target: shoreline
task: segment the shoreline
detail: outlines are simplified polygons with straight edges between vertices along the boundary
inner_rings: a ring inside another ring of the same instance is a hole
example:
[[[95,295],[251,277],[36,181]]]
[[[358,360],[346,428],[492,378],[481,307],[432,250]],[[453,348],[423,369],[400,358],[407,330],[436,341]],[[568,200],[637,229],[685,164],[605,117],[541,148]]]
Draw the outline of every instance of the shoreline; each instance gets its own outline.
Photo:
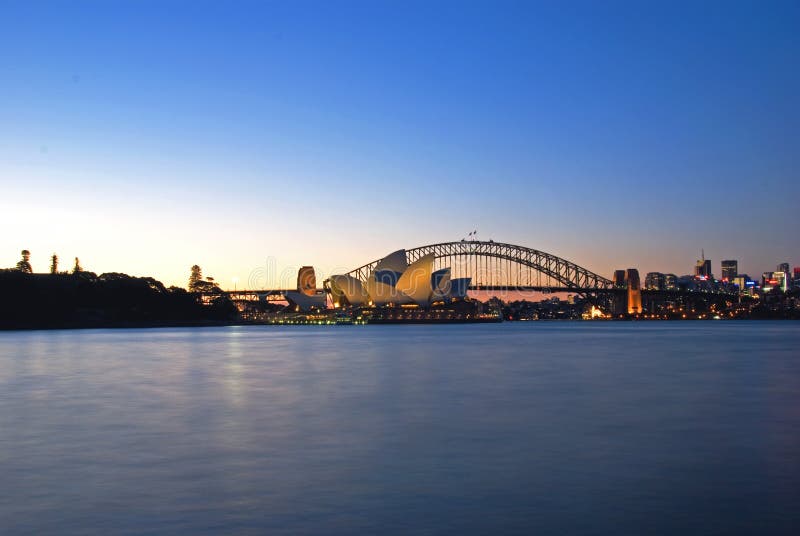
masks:
[[[465,324],[538,323],[568,322],[573,323],[598,323],[641,322],[646,323],[703,322],[780,321],[799,321],[794,318],[772,318],[760,317],[756,318],[687,319],[609,319],[597,320],[563,319],[518,320],[490,321],[483,320],[475,321],[432,321],[410,320],[375,321],[357,324],[322,324],[315,322],[283,322],[229,321],[152,322],[118,322],[83,324],[10,326],[0,326],[0,333],[18,331],[48,331],[71,330],[113,329],[202,328],[212,327],[265,326],[283,327],[292,326],[319,326],[364,325],[428,325]]]

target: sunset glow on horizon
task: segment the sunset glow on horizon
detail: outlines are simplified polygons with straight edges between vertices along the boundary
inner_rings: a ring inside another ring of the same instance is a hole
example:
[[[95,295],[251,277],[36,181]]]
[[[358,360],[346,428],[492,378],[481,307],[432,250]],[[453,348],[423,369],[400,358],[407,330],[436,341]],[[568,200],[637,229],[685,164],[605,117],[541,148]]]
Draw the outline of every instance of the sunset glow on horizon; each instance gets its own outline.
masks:
[[[606,277],[621,268],[688,274],[703,250],[717,276],[723,259],[739,259],[739,271],[754,277],[782,262],[800,266],[797,168],[800,163],[800,40],[796,34],[800,5],[790,2],[705,4],[577,3],[565,10],[554,4],[441,3],[268,5],[260,2],[72,3],[5,2],[0,10],[0,125],[0,267],[14,267],[22,249],[30,250],[34,272],[47,272],[54,252],[66,271],[78,256],[86,270],[156,277],[167,285],[186,286],[191,265],[198,264],[224,288],[292,284],[298,267],[312,264],[321,276],[349,271],[398,249],[458,240],[477,229],[476,238],[530,247],[562,257]]]

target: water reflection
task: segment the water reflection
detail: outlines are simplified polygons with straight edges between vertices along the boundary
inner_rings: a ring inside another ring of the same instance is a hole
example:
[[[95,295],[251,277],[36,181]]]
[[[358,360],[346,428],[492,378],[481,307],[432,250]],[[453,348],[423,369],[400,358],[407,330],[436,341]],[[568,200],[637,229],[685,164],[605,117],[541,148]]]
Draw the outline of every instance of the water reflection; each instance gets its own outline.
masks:
[[[699,523],[710,532],[792,533],[797,527],[800,437],[800,364],[796,358],[800,330],[795,323],[636,324],[536,323],[476,326],[290,327],[0,333],[0,515],[5,533],[107,534],[152,532],[310,534],[351,533],[675,533],[696,531]]]

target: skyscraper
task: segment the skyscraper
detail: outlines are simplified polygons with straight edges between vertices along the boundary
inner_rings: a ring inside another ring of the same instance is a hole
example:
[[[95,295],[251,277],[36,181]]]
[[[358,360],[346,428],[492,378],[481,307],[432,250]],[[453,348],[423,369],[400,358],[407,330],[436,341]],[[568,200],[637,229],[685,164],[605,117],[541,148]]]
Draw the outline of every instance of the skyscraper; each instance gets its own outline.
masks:
[[[790,265],[787,261],[783,263],[780,263],[777,267],[777,272],[784,273],[783,280],[784,280],[783,289],[785,291],[793,286],[793,282],[792,273],[790,270]]]
[[[723,260],[721,263],[721,276],[724,281],[731,282],[738,276],[738,260]]]
[[[697,261],[695,268],[695,277],[700,278],[710,279],[712,277],[711,268],[711,261],[706,259],[702,259]]]

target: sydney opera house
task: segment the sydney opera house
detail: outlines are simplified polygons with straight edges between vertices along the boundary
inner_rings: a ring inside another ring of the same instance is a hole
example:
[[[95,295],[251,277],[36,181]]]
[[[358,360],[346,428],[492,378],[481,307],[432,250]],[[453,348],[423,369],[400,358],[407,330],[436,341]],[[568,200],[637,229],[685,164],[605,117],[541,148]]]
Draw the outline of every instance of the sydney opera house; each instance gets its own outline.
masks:
[[[365,281],[349,275],[333,275],[324,283],[335,307],[381,307],[410,306],[427,307],[439,303],[444,303],[466,298],[470,278],[451,278],[451,268],[445,268],[434,271],[434,254],[426,255],[409,264],[405,250],[398,250],[378,261]],[[298,275],[298,291],[287,293],[287,300],[297,305],[300,310],[307,310],[313,307],[325,307],[326,298],[325,294],[314,294],[312,290],[315,285],[309,278],[309,273],[302,270],[311,267],[304,267]],[[310,278],[314,277],[312,268]]]
[[[352,306],[374,306],[379,307],[405,305],[413,305],[427,307],[437,302],[444,302],[459,298],[465,298],[470,278],[451,279],[451,269],[447,268],[434,271],[435,256],[431,254],[422,257],[410,264],[408,263],[405,250],[398,250],[378,261],[364,283],[351,275],[333,275],[328,281],[331,297],[335,307]]]

